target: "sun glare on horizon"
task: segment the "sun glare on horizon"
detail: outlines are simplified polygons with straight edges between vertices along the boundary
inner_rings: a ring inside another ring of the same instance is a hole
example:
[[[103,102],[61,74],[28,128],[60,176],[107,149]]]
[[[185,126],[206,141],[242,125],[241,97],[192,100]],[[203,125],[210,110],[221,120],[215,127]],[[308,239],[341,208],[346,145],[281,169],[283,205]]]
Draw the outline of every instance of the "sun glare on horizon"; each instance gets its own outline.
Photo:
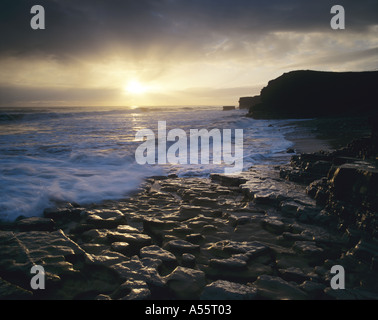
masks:
[[[126,85],[124,89],[125,91],[126,92],[130,94],[139,95],[147,92],[147,87],[140,83],[139,81],[134,80],[132,81],[131,81]]]

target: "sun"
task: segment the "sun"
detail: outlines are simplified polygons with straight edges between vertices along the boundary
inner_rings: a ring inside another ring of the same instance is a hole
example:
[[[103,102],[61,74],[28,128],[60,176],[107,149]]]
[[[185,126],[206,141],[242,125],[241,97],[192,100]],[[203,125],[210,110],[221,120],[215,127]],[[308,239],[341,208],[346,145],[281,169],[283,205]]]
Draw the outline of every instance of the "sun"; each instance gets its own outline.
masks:
[[[147,88],[138,81],[134,80],[132,81],[130,81],[124,88],[126,92],[130,94],[139,95],[145,93],[147,90]]]

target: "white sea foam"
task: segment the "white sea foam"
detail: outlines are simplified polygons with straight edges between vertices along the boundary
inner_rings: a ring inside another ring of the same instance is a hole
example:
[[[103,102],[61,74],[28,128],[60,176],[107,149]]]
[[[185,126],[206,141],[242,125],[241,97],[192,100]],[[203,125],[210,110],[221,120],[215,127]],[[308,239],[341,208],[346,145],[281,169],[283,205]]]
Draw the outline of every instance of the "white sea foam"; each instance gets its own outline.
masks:
[[[167,129],[180,128],[187,132],[191,129],[244,129],[244,168],[248,169],[251,165],[288,160],[286,150],[292,144],[284,138],[284,128],[277,129],[280,122],[255,120],[244,117],[245,112],[240,110],[225,112],[218,108],[200,108],[187,107],[170,109],[164,108],[157,109],[149,108],[132,109],[78,108],[0,109],[0,220],[12,220],[21,215],[28,216],[40,216],[45,208],[54,205],[55,201],[74,202],[84,204],[111,199],[121,199],[140,185],[144,178],[153,175],[176,173],[181,177],[194,176],[205,177],[212,173],[224,173],[224,165],[187,165],[141,166],[135,163],[135,151],[138,145],[134,140],[137,131],[146,127],[157,132],[158,121],[167,121]]]

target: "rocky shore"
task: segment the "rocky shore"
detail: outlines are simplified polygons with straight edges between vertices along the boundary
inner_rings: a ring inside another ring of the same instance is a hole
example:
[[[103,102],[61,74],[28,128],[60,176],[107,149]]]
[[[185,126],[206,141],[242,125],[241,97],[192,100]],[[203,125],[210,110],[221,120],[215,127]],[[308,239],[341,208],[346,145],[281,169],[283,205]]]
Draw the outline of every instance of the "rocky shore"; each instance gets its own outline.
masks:
[[[111,201],[84,206],[72,203],[65,203],[44,211],[43,217],[27,218],[20,217],[14,223],[0,223],[0,299],[16,299],[155,300],[231,300],[378,299],[378,247],[377,220],[378,202],[377,137],[375,129],[372,136],[355,141],[344,148],[333,151],[294,154],[290,163],[284,166],[260,165],[234,177],[214,173],[209,179],[197,178],[180,178],[175,175],[148,178],[134,194],[120,201]],[[346,276],[346,290],[332,290],[330,283],[332,277],[331,268],[336,265],[344,266]],[[31,289],[31,268],[36,265],[43,266],[45,271],[45,290]]]
[[[233,177],[215,174],[210,179],[167,177],[153,177],[147,180],[138,192],[127,199],[83,207],[76,204],[63,204],[56,208],[45,210],[44,217],[19,219],[13,224],[2,224],[0,234],[0,299],[122,299],[126,300],[167,299],[241,300],[262,299],[378,299],[377,257],[376,226],[371,231],[364,219],[340,226],[336,223],[345,216],[343,211],[336,215],[329,199],[334,194],[322,189],[330,180],[317,180],[305,188],[311,179],[294,169],[262,166],[253,168],[239,176]],[[331,268],[335,265],[342,265],[346,272],[346,290],[332,290],[330,286]],[[326,174],[326,164],[317,155],[294,156],[292,164],[299,165],[307,161],[313,164],[312,173]],[[32,275],[30,271],[33,265],[42,265],[46,273],[45,290],[31,290],[30,283]],[[292,183],[293,177],[301,179],[307,184]]]

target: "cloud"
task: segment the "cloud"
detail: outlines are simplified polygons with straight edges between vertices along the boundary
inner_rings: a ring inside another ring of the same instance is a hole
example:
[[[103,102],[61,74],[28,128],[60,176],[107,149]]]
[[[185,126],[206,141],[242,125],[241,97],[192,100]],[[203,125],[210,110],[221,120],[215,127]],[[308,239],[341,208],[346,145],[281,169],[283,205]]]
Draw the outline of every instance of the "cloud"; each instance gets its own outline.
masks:
[[[43,31],[35,31],[30,28],[30,0],[4,0],[2,6],[0,24],[2,42],[0,53],[20,55],[41,54],[64,58],[80,55],[88,55],[118,51],[121,55],[127,53],[129,57],[133,53],[136,59],[141,55],[146,56],[159,53],[163,56],[172,52],[173,56],[191,53],[195,56],[205,53],[206,48],[217,43],[224,38],[233,39],[234,44],[240,41],[256,41],[268,33],[281,31],[310,32],[326,30],[329,26],[331,5],[329,1],[290,0],[286,1],[224,0],[93,0],[42,0],[38,2],[45,7],[47,29]],[[369,0],[359,1],[338,1],[346,7],[348,17],[347,24],[349,29],[361,32],[378,21],[378,2]]]
[[[119,95],[118,91],[114,89],[103,89],[67,88],[53,88],[47,87],[43,88],[29,87],[14,87],[0,86],[0,105],[5,106],[21,105],[24,106],[64,106],[75,105],[79,106],[84,105],[106,105],[114,100],[115,96]]]
[[[348,65],[353,64],[353,69],[363,71],[373,70],[377,70],[378,66],[378,47],[368,49],[355,50],[348,52],[329,54],[321,56],[317,56],[310,59],[306,58],[307,59],[298,62],[289,66],[289,67],[294,69],[299,68],[305,64],[310,64],[313,66],[329,66],[342,65],[344,69]],[[336,71],[343,71],[330,67]],[[370,68],[366,67],[370,65]]]
[[[269,80],[295,68],[334,70],[342,71],[376,69],[378,62],[376,57],[378,22],[378,0],[341,0],[336,3],[345,6],[347,30],[335,31],[330,28],[332,0],[271,0],[267,1],[245,0],[39,0],[38,4],[43,5],[46,12],[46,30],[35,31],[30,28],[30,10],[35,1],[27,0],[3,0],[0,12],[0,81],[2,101],[51,101],[55,96],[56,101],[81,102],[87,98],[90,105],[92,100],[107,101],[112,98],[119,103],[133,103],[123,97],[121,91],[126,82],[134,78],[157,89],[150,93],[150,103],[162,104],[166,101],[178,101],[180,93],[183,100],[194,99],[210,102],[211,94],[228,104],[239,98],[232,95],[247,95],[244,91],[249,85],[251,94],[255,93],[258,85],[264,86]]]

